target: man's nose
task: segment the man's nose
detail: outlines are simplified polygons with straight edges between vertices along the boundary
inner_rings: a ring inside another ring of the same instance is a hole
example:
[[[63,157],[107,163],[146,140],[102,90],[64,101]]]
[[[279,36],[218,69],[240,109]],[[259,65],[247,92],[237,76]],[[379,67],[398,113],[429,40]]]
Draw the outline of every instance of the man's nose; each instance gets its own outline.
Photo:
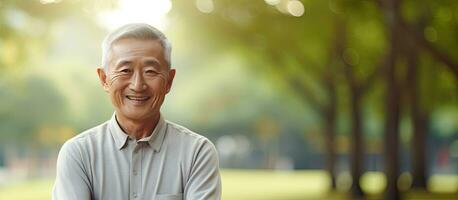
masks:
[[[129,87],[132,90],[138,92],[142,91],[146,89],[146,85],[143,77],[140,71],[136,71],[131,78],[130,84]]]

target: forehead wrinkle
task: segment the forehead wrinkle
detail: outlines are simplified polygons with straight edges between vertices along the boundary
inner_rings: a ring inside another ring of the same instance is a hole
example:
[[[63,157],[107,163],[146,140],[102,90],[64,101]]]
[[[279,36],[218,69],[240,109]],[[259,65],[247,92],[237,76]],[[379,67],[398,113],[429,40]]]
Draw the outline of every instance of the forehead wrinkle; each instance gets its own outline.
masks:
[[[133,39],[123,39],[114,43],[111,49],[113,51],[120,53],[135,54],[147,52],[148,55],[154,55],[151,50],[154,49],[158,47],[160,48],[160,52],[162,55],[164,50],[163,47],[159,44],[155,44],[156,42],[152,40],[150,41],[145,41]],[[130,46],[129,48],[122,48],[122,46],[127,43],[131,45]],[[150,44],[146,45],[145,42]],[[149,43],[152,41],[154,43]]]
[[[144,65],[149,65],[161,67],[162,65],[160,61],[154,57],[140,58],[142,60],[137,60],[137,57],[133,56],[129,57],[121,58],[120,59],[116,61],[114,65],[115,69],[125,65],[131,65],[135,63],[136,64],[140,63]]]

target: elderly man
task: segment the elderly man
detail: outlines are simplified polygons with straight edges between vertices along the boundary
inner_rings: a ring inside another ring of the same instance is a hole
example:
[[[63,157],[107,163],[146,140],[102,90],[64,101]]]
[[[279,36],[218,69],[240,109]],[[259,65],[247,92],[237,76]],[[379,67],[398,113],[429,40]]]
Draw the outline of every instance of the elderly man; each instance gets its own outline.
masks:
[[[160,113],[160,109],[166,94],[170,91],[176,70],[171,68],[171,46],[164,34],[148,24],[130,24],[122,27],[109,34],[105,39],[102,46],[103,50],[102,68],[97,69],[98,76],[104,89],[109,95],[115,108],[115,112],[110,120],[100,125],[83,132],[66,142],[60,150],[57,162],[57,174],[52,196],[54,200],[137,200],[167,199],[172,200],[186,199],[193,200],[205,200],[220,199],[221,193],[221,185],[217,152],[213,144],[206,138],[172,122],[166,121]]]

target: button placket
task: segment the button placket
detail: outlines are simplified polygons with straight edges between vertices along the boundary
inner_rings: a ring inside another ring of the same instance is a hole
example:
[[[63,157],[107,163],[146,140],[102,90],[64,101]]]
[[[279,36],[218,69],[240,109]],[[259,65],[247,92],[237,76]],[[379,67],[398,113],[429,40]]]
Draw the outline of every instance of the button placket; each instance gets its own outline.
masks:
[[[132,152],[132,163],[131,174],[132,180],[131,184],[132,198],[137,199],[139,195],[139,190],[141,187],[141,178],[139,175],[139,171],[141,167],[141,149],[142,145],[140,143],[136,143],[134,148]]]

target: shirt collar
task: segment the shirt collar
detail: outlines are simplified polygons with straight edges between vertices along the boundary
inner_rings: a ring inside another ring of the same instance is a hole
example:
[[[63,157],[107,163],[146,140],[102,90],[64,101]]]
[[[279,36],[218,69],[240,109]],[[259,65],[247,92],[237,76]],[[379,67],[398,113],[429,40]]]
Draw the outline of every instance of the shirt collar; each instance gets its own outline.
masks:
[[[147,141],[149,145],[149,146],[153,148],[155,152],[159,152],[161,148],[164,138],[166,130],[166,123],[162,115],[162,113],[158,122],[151,135],[145,138],[140,139],[139,142],[143,141]],[[109,122],[109,126],[111,134],[114,139],[117,148],[120,150],[125,147],[129,138],[129,137],[121,128],[118,123],[116,119],[116,114],[114,113],[111,118]]]

